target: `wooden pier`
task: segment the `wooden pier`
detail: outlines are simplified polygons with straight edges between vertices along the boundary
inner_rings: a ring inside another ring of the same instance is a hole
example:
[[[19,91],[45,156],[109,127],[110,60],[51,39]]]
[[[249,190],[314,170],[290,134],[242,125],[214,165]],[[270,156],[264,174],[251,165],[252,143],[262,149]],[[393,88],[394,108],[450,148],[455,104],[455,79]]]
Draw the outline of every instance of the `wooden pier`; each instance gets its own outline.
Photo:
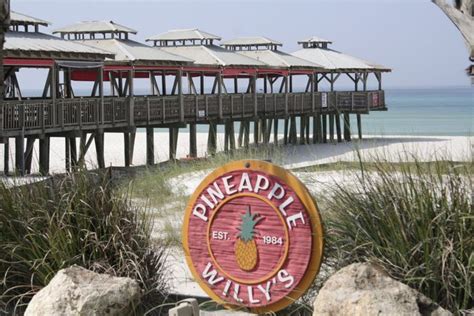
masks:
[[[284,66],[261,62],[213,45],[217,37],[210,34],[203,44],[206,50],[213,50],[213,56],[233,54],[234,64],[194,62],[188,57],[188,46],[179,48],[179,58],[173,47],[169,52],[131,41],[128,37],[133,30],[119,26],[109,32],[114,44],[123,46],[107,54],[100,46],[81,49],[81,41],[64,40],[71,34],[78,35],[77,27],[58,31],[63,39],[39,33],[37,26],[48,22],[14,14],[12,21],[14,31],[7,34],[4,63],[6,91],[0,109],[0,142],[4,144],[4,173],[14,172],[23,175],[31,172],[34,143],[39,141],[39,171],[43,174],[49,173],[50,137],[61,137],[65,139],[65,169],[69,171],[82,164],[89,148],[94,143],[97,155],[97,167],[105,168],[104,154],[107,145],[104,141],[104,133],[122,133],[124,137],[124,158],[126,167],[133,163],[135,135],[137,128],[143,128],[147,137],[146,160],[149,165],[154,164],[154,128],[169,128],[169,159],[176,159],[179,128],[190,127],[190,157],[197,157],[196,126],[201,123],[209,126],[208,154],[216,153],[217,125],[223,125],[225,132],[225,150],[230,151],[238,146],[249,147],[252,126],[255,145],[270,143],[272,136],[274,144],[302,144],[351,141],[350,116],[355,118],[359,138],[362,137],[361,115],[386,110],[385,97],[381,84],[381,74],[384,70],[370,66],[365,69],[344,69],[330,70],[276,50],[276,45],[271,42],[272,52],[292,64]],[[16,74],[22,67],[47,68],[49,72],[42,97],[23,98]],[[24,38],[31,41],[54,40],[64,47],[64,52],[32,52],[9,45],[9,34],[12,39]],[[73,80],[95,82],[89,97],[74,97]],[[346,74],[354,83],[355,91],[336,91],[333,84],[341,74]],[[150,80],[150,95],[136,95],[134,85],[136,79]],[[304,92],[293,91],[294,76],[303,76],[307,82]],[[132,61],[128,55],[121,59],[116,56],[124,46],[130,51],[139,47]],[[14,168],[9,167],[9,143],[15,142],[16,151]],[[373,73],[378,83],[378,90],[367,90],[368,75]],[[17,32],[21,25],[34,25],[35,33]],[[330,91],[319,91],[320,83],[325,80],[330,83]],[[284,124],[284,138],[278,139],[280,119]],[[206,91],[205,78],[213,80],[212,90]],[[237,142],[235,138],[235,122],[241,122]],[[106,30],[98,29],[104,37],[103,41],[93,41],[99,45],[105,43]],[[110,96],[103,92],[106,81],[110,84]],[[185,31],[187,37],[181,42],[197,40]],[[157,37],[157,41],[169,48],[169,43]],[[172,87],[167,87],[167,79],[171,77],[173,81]],[[299,136],[296,123],[298,119],[300,127]],[[192,44],[190,50],[200,49]]]

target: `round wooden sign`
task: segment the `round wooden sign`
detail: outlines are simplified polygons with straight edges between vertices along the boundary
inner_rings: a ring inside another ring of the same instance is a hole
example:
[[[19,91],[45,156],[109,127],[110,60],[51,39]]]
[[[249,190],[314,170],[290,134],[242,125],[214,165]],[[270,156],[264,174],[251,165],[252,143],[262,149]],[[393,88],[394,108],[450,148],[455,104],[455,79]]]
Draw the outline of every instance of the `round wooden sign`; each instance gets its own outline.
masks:
[[[183,241],[186,259],[193,275],[205,292],[213,299],[229,308],[245,306],[253,312],[260,313],[279,310],[294,302],[308,289],[319,271],[323,249],[323,231],[320,217],[316,204],[303,184],[289,172],[278,166],[267,162],[254,160],[244,160],[229,163],[219,168],[206,177],[193,194],[186,208],[183,229]]]

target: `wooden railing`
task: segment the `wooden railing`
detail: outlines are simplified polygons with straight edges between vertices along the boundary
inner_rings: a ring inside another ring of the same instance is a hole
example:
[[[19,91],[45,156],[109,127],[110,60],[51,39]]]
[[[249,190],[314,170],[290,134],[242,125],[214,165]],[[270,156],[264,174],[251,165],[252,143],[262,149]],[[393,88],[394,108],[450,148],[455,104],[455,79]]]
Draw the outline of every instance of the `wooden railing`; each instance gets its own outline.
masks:
[[[55,131],[81,129],[109,128],[133,125],[138,127],[142,126],[178,123],[201,122],[223,119],[242,119],[258,117],[285,117],[293,115],[321,113],[346,112],[360,112],[364,113],[385,108],[385,100],[384,91],[366,91],[362,92],[326,92],[304,93],[246,94],[198,95],[183,95],[181,104],[180,96],[162,96],[134,97],[132,103],[130,98],[122,97],[58,99],[54,103],[52,99],[13,101],[4,101],[0,111],[0,135],[6,131],[25,130],[51,130]]]

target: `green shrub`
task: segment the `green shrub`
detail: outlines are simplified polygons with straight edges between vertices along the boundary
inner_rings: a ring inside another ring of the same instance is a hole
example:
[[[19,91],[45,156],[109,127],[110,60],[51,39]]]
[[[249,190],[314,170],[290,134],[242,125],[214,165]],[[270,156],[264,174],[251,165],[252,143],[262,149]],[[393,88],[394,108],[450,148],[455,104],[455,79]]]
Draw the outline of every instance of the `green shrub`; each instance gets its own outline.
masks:
[[[79,173],[59,179],[54,179],[32,185],[9,188],[0,183],[0,315],[2,309],[11,312],[22,310],[34,294],[48,283],[58,270],[75,264],[100,273],[130,277],[138,281],[145,293],[141,310],[161,304],[165,300],[164,263],[165,254],[163,249],[153,249],[150,237],[151,224],[148,218],[142,210],[132,208],[127,195],[119,194],[103,176]]]
[[[422,164],[415,161],[414,163],[392,165],[386,162],[377,163],[370,171],[366,171],[361,163],[362,173],[359,174],[355,183],[339,185],[332,189],[333,195],[326,201],[327,209],[324,216],[327,233],[326,263],[336,268],[355,262],[369,261],[380,265],[394,278],[418,290],[444,307],[454,312],[473,307],[474,236],[472,194],[472,166],[440,161]]]

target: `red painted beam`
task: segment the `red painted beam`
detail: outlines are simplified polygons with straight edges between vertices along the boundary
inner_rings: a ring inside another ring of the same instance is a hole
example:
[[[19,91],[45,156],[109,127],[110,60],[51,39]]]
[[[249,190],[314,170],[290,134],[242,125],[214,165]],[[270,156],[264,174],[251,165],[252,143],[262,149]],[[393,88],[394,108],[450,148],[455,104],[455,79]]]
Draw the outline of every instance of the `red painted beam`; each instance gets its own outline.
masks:
[[[54,60],[50,59],[32,59],[12,58],[6,58],[2,61],[5,66],[9,66],[30,67],[50,67],[54,65]]]

